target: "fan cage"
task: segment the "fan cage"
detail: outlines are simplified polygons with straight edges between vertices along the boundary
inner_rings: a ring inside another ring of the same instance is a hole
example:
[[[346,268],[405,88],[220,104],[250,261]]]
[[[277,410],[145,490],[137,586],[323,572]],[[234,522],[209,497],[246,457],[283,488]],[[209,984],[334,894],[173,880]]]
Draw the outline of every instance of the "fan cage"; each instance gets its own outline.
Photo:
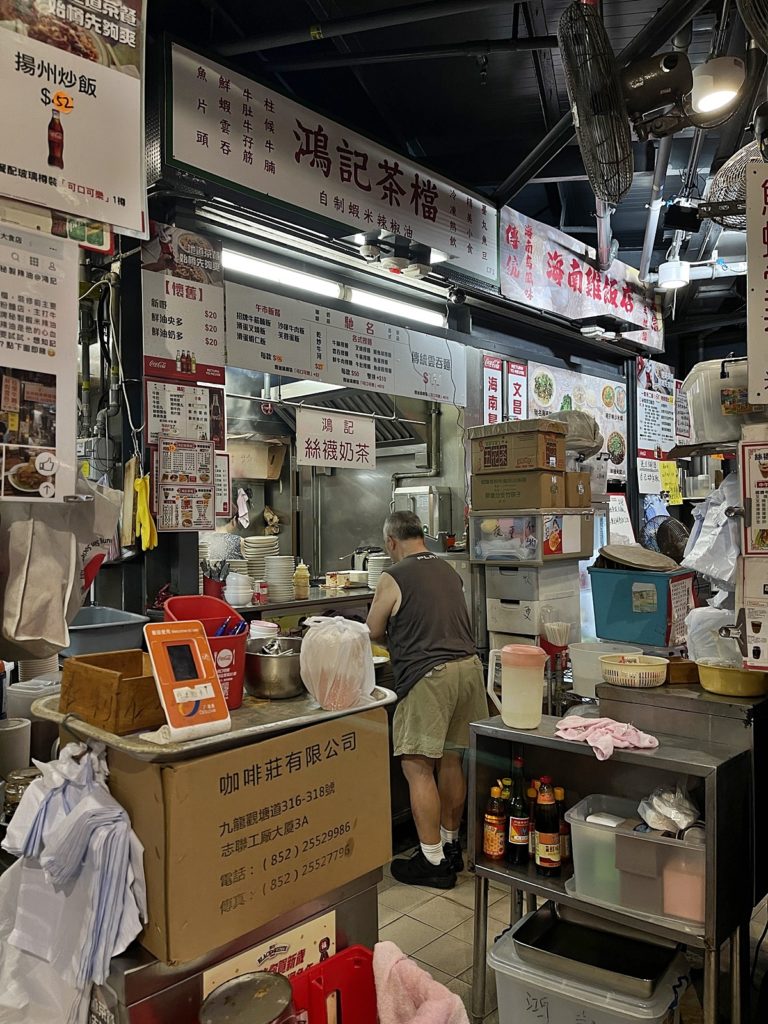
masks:
[[[758,45],[764,52],[768,53],[768,2],[764,0],[737,0],[737,6],[742,19],[749,33]]]
[[[713,178],[706,200],[711,203],[722,202],[738,202],[744,206],[744,213],[722,216],[714,215],[710,218],[724,228],[735,230],[746,230],[746,168],[750,161],[760,158],[758,144],[753,141],[740,149],[726,162]]]

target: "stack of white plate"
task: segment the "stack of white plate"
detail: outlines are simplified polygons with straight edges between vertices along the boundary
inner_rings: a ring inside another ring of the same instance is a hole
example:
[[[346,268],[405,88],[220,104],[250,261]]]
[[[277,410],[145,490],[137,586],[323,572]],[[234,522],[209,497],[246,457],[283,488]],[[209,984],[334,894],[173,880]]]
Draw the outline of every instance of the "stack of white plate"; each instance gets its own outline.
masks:
[[[371,555],[368,560],[368,586],[370,590],[375,590],[382,572],[392,564],[390,557],[385,555]]]
[[[230,572],[226,578],[224,592],[224,600],[233,607],[243,606],[251,604],[252,592],[252,588],[250,579],[246,574],[234,572]]]
[[[289,600],[294,596],[293,585],[293,576],[295,569],[294,556],[267,555],[265,559],[265,578],[269,587],[269,602]]]
[[[252,580],[266,580],[266,566],[265,561],[268,556],[279,555],[279,541],[277,537],[265,536],[263,537],[248,537],[243,539],[242,543],[243,553],[247,561],[248,573]]]

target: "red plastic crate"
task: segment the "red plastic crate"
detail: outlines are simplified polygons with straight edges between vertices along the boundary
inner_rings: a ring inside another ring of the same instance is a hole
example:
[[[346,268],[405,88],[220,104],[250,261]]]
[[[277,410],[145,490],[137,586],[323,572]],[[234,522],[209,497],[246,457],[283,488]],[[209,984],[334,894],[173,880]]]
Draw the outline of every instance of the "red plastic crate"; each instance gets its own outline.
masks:
[[[246,646],[248,639],[247,631],[238,636],[214,636],[215,631],[229,618],[231,628],[244,619],[228,604],[219,598],[197,595],[181,595],[167,599],[164,606],[165,621],[200,621],[208,638],[218,677],[229,709],[234,710],[241,706],[243,698]]]
[[[308,1024],[328,1024],[327,1005],[328,997],[335,993],[337,997],[337,1017],[341,1024],[377,1024],[377,1009],[372,952],[363,946],[352,946],[328,959],[296,975],[291,979],[294,1007],[298,1015],[303,1011],[308,1014]]]

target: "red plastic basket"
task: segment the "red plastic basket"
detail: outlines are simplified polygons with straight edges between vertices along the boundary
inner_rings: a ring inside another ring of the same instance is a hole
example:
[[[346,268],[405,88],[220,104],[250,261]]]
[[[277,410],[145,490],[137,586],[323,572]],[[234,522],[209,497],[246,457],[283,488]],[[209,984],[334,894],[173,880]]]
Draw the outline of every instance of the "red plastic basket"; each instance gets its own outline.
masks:
[[[306,970],[291,978],[294,1007],[297,1013],[307,1012],[308,1024],[328,1024],[327,1001],[330,995],[337,993],[337,1015],[342,1024],[377,1024],[377,1007],[373,968],[373,953],[363,946],[352,946],[325,961]]]
[[[217,629],[229,618],[229,630],[244,619],[229,604],[218,598],[196,595],[182,595],[169,598],[164,604],[164,616],[167,621],[200,621],[208,638],[220,683],[229,709],[234,710],[241,706],[243,698],[246,646],[248,638],[248,632],[235,636],[213,636]]]

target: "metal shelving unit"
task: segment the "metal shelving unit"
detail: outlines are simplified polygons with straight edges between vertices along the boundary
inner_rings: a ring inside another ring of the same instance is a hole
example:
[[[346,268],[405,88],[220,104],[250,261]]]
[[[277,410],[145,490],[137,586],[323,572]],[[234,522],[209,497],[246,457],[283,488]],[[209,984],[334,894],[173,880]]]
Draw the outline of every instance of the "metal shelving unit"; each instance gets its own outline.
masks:
[[[750,821],[751,767],[748,753],[722,744],[658,734],[659,748],[649,751],[617,750],[607,762],[597,761],[589,745],[558,739],[555,735],[556,718],[545,716],[538,730],[508,729],[499,717],[471,725],[469,772],[469,854],[475,870],[475,911],[473,994],[473,1019],[480,1024],[485,996],[488,890],[490,880],[509,886],[512,894],[524,893],[573,907],[660,938],[670,939],[703,951],[705,965],[704,998],[704,1024],[717,1024],[721,946],[728,939],[731,957],[731,1024],[746,1024],[748,1011],[743,1004],[748,992],[749,922],[752,910],[752,854],[742,832],[732,829],[732,821]],[[697,793],[704,807],[706,828],[705,922],[696,932],[676,920],[650,921],[578,898],[565,890],[566,875],[557,879],[538,876],[533,865],[517,869],[482,857],[482,821],[490,785],[508,769],[513,753],[521,753],[533,774],[549,774],[565,785],[569,796],[599,793],[641,799],[662,782],[682,780]]]

